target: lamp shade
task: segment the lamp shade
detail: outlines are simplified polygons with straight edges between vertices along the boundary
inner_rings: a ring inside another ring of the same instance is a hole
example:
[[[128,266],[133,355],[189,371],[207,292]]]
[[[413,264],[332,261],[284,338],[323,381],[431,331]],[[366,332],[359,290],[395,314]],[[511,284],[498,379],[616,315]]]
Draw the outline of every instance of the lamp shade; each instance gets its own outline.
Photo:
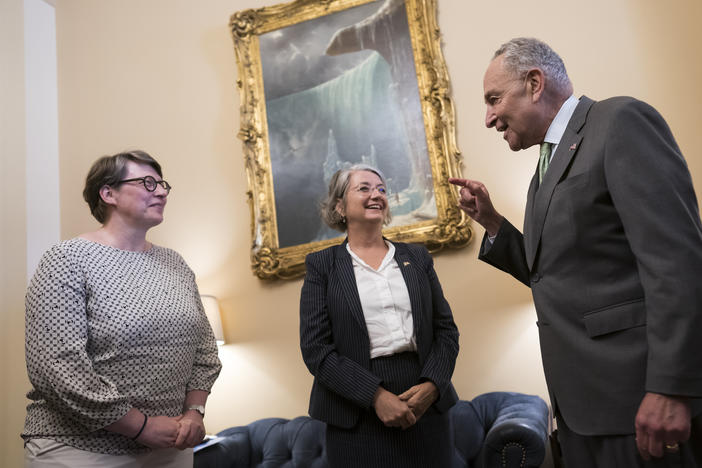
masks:
[[[201,295],[201,300],[207,317],[218,345],[222,345],[225,344],[219,304],[217,298],[211,295]]]

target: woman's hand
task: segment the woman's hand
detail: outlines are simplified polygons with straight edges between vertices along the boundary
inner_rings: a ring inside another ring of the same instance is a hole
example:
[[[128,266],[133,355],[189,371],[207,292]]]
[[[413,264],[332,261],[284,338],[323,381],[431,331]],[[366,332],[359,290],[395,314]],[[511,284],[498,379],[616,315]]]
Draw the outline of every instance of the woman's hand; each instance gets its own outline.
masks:
[[[194,447],[203,441],[206,433],[203,421],[203,418],[200,413],[194,410],[189,410],[177,418],[180,424],[180,428],[175,443],[175,448],[182,450],[188,448]]]
[[[181,423],[175,418],[164,416],[156,416],[154,417],[149,417],[143,430],[136,441],[143,445],[152,448],[173,448],[180,429]]]
[[[180,428],[180,424],[177,418],[162,416],[149,417],[145,419],[145,415],[135,408],[131,408],[128,413],[117,421],[105,427],[106,430],[124,435],[124,436],[134,440],[141,444],[151,448],[171,448],[173,447]],[[137,433],[138,437],[134,438]]]
[[[387,427],[400,427],[403,429],[407,429],[416,423],[416,418],[409,406],[396,395],[379,386],[374,397],[373,404],[378,417]]]
[[[413,413],[417,420],[419,420],[432,403],[436,401],[439,395],[438,389],[434,383],[430,381],[426,381],[410,388],[398,396],[400,400],[406,403]]]

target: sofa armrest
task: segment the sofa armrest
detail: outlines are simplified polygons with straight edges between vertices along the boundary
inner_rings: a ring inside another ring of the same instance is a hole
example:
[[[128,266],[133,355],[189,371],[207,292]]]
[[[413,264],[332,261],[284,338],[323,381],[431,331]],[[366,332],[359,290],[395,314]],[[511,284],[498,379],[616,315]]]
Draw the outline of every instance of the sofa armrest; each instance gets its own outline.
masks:
[[[194,462],[194,468],[218,468],[222,467],[233,468],[248,468],[250,465],[251,443],[247,426],[240,426],[227,429],[219,433],[215,439],[195,447]]]
[[[539,467],[543,462],[545,455],[549,415],[548,406],[540,397],[536,396],[507,392],[493,392],[478,396],[472,402],[484,425],[487,432],[482,450],[479,459],[482,467]]]
[[[248,468],[256,466],[297,466],[309,468],[326,468],[326,454],[324,444],[325,426],[322,422],[303,416],[291,420],[280,418],[268,418],[257,420],[245,426],[233,427],[217,433],[218,440],[207,446],[196,448],[194,468]]]

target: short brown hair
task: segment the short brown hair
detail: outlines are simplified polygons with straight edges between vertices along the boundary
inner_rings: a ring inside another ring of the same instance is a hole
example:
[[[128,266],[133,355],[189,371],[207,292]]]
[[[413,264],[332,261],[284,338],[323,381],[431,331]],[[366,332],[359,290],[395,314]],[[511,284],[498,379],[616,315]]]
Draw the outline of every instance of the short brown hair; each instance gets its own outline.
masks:
[[[88,203],[91,213],[99,222],[104,224],[106,220],[108,206],[105,204],[100,195],[100,189],[105,186],[115,186],[124,178],[127,170],[127,163],[130,161],[140,164],[146,164],[152,167],[161,178],[162,172],[160,164],[151,156],[146,152],[139,150],[132,151],[123,152],[110,156],[103,156],[93,163],[87,175],[83,195],[84,200]]]
[[[387,186],[384,175],[379,170],[371,166],[364,164],[357,164],[337,171],[332,177],[330,181],[327,195],[320,205],[320,214],[324,222],[331,228],[342,232],[346,232],[347,228],[345,219],[336,211],[337,202],[341,200],[345,201],[351,174],[358,171],[366,171],[374,173],[380,178],[383,184]],[[383,223],[387,225],[391,220],[391,216],[389,208]]]

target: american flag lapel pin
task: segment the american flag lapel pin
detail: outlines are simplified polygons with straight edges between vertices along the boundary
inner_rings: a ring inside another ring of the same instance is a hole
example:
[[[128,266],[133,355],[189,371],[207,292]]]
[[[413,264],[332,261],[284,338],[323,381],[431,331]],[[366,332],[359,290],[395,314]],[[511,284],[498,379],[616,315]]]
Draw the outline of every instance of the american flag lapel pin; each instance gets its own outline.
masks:
[[[576,150],[577,146],[576,142],[575,144],[574,142],[569,148],[569,150],[573,151]]]

